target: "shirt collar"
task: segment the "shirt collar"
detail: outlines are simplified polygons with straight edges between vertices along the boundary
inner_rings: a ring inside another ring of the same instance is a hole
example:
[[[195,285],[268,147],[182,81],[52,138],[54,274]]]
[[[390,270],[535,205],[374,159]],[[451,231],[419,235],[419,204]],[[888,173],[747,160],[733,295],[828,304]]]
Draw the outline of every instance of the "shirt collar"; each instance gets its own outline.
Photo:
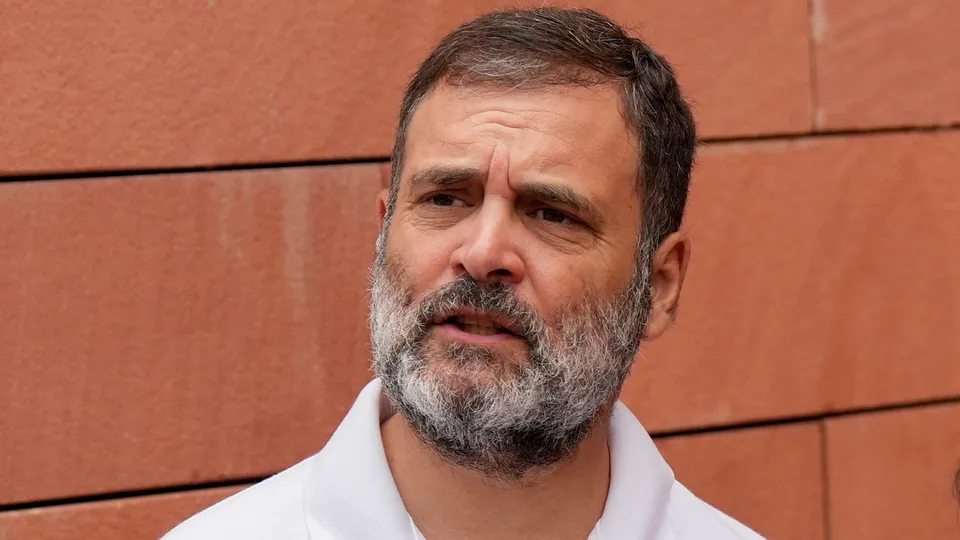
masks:
[[[413,539],[409,518],[392,477],[385,455],[380,430],[383,413],[389,416],[389,405],[382,407],[381,384],[376,378],[361,391],[353,406],[321,452],[316,455],[304,486],[303,500],[308,530],[311,540],[325,540],[329,538],[358,539],[365,538],[408,540]]]
[[[380,424],[394,412],[382,394],[380,382],[376,378],[362,390],[348,414],[320,453],[315,456],[304,489],[303,499],[308,531],[312,540],[335,538],[366,538],[414,540],[411,523],[389,469],[382,444]],[[655,538],[665,514],[674,475],[637,419],[622,403],[616,402],[610,424],[611,482],[603,514],[590,538],[601,540],[631,540]]]
[[[644,540],[657,538],[667,511],[671,489],[675,481],[674,473],[662,457],[652,440],[639,421],[623,403],[618,401],[614,407],[610,424],[611,481],[603,513],[590,540]]]

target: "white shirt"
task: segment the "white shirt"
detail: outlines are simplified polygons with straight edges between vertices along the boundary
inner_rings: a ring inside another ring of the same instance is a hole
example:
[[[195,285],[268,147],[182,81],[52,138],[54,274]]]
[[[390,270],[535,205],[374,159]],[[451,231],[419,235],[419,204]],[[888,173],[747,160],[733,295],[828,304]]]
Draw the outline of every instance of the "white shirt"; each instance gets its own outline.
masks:
[[[380,424],[394,413],[375,379],[362,390],[353,406],[323,450],[292,467],[215,505],[191,518],[166,535],[162,540],[424,540],[405,509],[388,467],[381,439]],[[587,540],[762,540],[761,536],[700,500],[679,483],[640,423],[622,403],[617,401],[610,424],[611,480],[605,508]]]

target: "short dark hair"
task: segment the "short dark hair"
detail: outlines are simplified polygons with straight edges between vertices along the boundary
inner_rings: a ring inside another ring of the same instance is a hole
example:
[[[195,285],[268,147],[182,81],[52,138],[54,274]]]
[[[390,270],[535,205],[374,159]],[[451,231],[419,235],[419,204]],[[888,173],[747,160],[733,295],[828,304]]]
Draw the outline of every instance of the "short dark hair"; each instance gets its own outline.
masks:
[[[608,18],[592,10],[545,7],[533,9],[497,11],[463,24],[445,37],[422,63],[407,87],[401,106],[397,134],[393,151],[390,193],[387,206],[388,219],[395,207],[409,124],[416,110],[430,91],[441,83],[456,86],[526,87],[619,83],[626,123],[634,134],[640,149],[640,168],[637,189],[643,200],[644,224],[643,236],[655,246],[681,226],[696,147],[696,129],[693,117],[669,63],[648,45]]]

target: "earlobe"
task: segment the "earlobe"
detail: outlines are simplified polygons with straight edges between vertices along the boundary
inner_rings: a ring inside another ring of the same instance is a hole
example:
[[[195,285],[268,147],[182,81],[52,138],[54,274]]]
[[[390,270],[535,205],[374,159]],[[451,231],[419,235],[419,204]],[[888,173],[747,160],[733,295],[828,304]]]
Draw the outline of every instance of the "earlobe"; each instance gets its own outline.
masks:
[[[644,331],[644,340],[648,341],[652,341],[660,337],[672,324],[672,320],[665,313],[654,308],[650,310]]]
[[[387,209],[387,205],[389,193],[388,189],[382,189],[377,196],[378,214],[378,234],[382,233],[385,218]]]
[[[652,289],[652,300],[644,337],[648,340],[653,340],[661,336],[673,323],[673,317],[679,303],[680,295],[690,258],[690,240],[684,232],[676,232],[667,237],[661,244],[654,257],[651,279]]]

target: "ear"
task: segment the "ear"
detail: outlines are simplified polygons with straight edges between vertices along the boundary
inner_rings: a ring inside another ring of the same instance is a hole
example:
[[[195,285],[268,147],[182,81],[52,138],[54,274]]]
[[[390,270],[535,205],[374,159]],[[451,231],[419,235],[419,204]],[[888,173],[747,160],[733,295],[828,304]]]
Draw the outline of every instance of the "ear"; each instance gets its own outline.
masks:
[[[691,247],[689,237],[683,232],[676,232],[667,237],[661,244],[656,253],[652,266],[652,301],[644,336],[648,341],[658,338],[672,325],[677,307],[690,258]]]
[[[383,226],[387,208],[387,203],[389,194],[389,190],[385,188],[380,191],[377,197],[378,213],[378,234],[382,233]]]

